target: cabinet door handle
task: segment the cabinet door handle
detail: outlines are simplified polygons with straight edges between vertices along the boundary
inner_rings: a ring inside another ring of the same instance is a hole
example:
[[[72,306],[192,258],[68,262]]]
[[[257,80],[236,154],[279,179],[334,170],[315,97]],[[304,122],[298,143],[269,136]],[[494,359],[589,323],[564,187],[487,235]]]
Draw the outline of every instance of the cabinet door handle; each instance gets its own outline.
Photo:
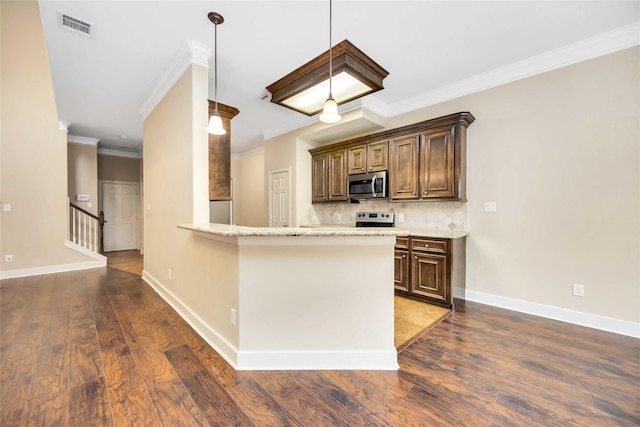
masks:
[[[362,167],[361,170],[364,171],[365,169],[366,168]]]
[[[425,244],[425,248],[428,248],[430,246],[427,244]]]
[[[402,258],[405,259],[406,257],[405,253],[404,255],[403,253]]]
[[[427,191],[425,191],[424,190],[423,195],[427,195]]]
[[[372,170],[374,168],[370,167],[369,170]]]
[[[418,257],[414,255],[414,259],[416,259],[417,261]]]

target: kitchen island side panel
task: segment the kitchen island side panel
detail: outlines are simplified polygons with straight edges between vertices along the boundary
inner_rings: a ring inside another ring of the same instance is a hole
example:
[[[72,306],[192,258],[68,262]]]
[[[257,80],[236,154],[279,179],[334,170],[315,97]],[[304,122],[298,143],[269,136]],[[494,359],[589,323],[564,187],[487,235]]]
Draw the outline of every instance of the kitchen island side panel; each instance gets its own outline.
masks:
[[[270,237],[238,238],[239,250],[239,340],[238,369],[397,369],[397,353],[394,346],[393,253],[395,238],[391,236],[307,237]]]

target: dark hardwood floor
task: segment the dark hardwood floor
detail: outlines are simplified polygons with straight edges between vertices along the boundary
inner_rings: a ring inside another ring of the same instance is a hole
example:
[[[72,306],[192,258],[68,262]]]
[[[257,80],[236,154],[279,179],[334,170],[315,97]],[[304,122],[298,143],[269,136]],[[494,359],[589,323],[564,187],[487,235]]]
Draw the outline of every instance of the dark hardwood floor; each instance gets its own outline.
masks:
[[[415,426],[625,426],[640,425],[640,340],[607,333],[463,301],[456,301],[456,312],[399,354],[400,371],[235,371],[135,274],[109,267],[98,269],[1,281],[0,426],[121,426]]]

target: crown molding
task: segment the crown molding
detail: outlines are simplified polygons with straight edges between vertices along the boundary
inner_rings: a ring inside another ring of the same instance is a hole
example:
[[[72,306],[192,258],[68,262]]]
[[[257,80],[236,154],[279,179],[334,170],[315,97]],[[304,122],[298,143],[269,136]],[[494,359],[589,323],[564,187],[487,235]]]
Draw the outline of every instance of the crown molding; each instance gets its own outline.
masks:
[[[142,158],[142,154],[137,152],[123,151],[114,149],[104,148],[98,148],[97,154],[101,155],[105,155],[121,157],[133,158],[140,159]]]
[[[434,90],[422,93],[402,101],[388,104],[378,98],[376,94],[372,94],[347,104],[347,111],[359,107],[369,110],[385,118],[396,116],[463,96],[553,70],[636,46],[640,44],[640,21],[560,48],[558,48],[533,57],[468,78]],[[312,116],[290,121],[286,125],[263,132],[262,135],[265,141],[317,122],[316,116]],[[343,108],[339,108],[341,115],[345,112]]]
[[[67,121],[59,121],[59,130],[63,131],[68,134],[68,129],[71,123]]]
[[[319,120],[317,116],[304,116],[301,114],[294,119],[290,120],[289,119],[285,125],[272,129],[266,131],[262,133],[263,140],[267,140],[276,137],[312,124],[318,122]]]
[[[70,134],[68,134],[67,137],[67,142],[70,143],[82,144],[96,146],[100,140],[96,138],[79,136]]]
[[[387,105],[386,112],[388,116],[394,116],[405,113],[470,94],[557,69],[639,45],[640,41],[640,21],[632,24],[574,43],[526,59],[506,66],[495,69],[413,97],[399,102]]]
[[[235,160],[241,160],[252,157],[258,155],[260,155],[264,153],[264,146],[260,146],[253,149],[248,150],[241,153],[232,153],[232,159]]]
[[[156,84],[141,106],[139,111],[144,120],[154,109],[188,68],[192,64],[200,65],[208,69],[208,59],[211,54],[211,50],[205,45],[196,41],[188,40],[182,45],[175,58],[166,71]]]

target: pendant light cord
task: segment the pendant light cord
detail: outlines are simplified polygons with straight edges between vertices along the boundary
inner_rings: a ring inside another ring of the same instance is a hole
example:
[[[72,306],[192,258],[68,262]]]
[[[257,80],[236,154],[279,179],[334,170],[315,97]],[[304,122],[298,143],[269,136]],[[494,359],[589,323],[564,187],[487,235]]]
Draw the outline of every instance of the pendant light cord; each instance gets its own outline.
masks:
[[[217,77],[218,73],[217,64],[217,23],[214,26],[214,114],[219,115],[218,111],[217,92]]]
[[[330,66],[329,75],[329,97],[333,99],[332,92],[332,67],[333,69],[332,62],[332,0],[329,1],[330,5],[329,12],[330,23],[329,40],[330,47],[329,49],[330,57],[329,68]]]

